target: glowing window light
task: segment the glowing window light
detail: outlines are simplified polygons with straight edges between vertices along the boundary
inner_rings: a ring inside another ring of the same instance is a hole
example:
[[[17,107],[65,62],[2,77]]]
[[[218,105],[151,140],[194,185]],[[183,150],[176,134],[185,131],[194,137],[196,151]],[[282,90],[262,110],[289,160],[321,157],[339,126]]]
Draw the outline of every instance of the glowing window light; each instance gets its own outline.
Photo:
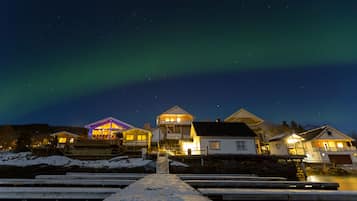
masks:
[[[62,137],[58,138],[58,143],[66,143],[66,139],[67,138]]]
[[[182,119],[178,117],[177,120],[177,122],[180,122],[181,120]]]
[[[169,118],[165,118],[165,122],[169,122],[171,120]]]
[[[137,137],[139,141],[146,141],[147,137],[146,135],[138,135]]]
[[[70,141],[69,141],[72,145],[74,142],[74,138],[70,138]]]
[[[126,135],[125,139],[129,141],[134,140],[134,135],[129,134],[131,135]]]
[[[337,145],[338,148],[343,148],[343,143],[342,142],[338,142]]]

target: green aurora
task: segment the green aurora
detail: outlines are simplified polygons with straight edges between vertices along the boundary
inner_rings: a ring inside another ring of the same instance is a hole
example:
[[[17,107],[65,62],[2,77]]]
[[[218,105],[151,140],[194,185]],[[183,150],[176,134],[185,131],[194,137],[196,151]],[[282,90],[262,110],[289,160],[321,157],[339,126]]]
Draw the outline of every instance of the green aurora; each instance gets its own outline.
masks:
[[[56,47],[52,50],[47,48],[33,49],[35,53],[16,55],[16,62],[11,62],[4,68],[9,69],[1,74],[2,81],[0,105],[0,113],[7,115],[6,119],[13,119],[46,106],[106,89],[141,82],[148,79],[159,80],[164,78],[198,74],[211,74],[219,72],[239,72],[243,70],[251,70],[285,68],[303,68],[307,66],[316,66],[336,64],[355,64],[357,51],[356,38],[357,34],[356,15],[352,9],[347,6],[334,7],[330,5],[315,4],[310,7],[305,7],[306,3],[300,5],[296,2],[288,8],[279,7],[270,9],[261,7],[222,14],[218,12],[211,16],[216,11],[212,8],[203,16],[196,14],[195,10],[191,10],[188,16],[182,17],[185,13],[172,14],[171,19],[137,25],[130,25],[126,33],[121,33],[115,36],[115,28],[110,38],[105,36],[99,41],[84,39],[72,46],[65,41],[62,47]],[[258,15],[251,15],[252,10],[261,13]],[[134,22],[127,20],[128,25]]]

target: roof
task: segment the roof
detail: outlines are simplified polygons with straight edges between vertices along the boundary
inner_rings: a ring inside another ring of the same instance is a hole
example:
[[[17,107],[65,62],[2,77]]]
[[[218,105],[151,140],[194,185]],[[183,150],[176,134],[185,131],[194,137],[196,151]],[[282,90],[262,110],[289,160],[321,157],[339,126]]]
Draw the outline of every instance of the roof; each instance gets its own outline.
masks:
[[[269,139],[269,142],[275,141],[279,141],[287,137],[289,135],[284,133],[283,134],[277,135],[274,136]]]
[[[191,114],[187,112],[187,111],[176,105],[166,111],[161,114],[187,114],[191,115]]]
[[[72,133],[65,131],[58,131],[60,132],[53,133],[49,136],[55,136],[63,134],[68,135],[74,137],[79,137],[79,135],[77,134]]]
[[[302,137],[307,141],[314,139],[316,137],[322,133],[326,128],[326,126],[324,126],[317,128],[308,130],[308,131],[303,132],[298,134],[298,135]]]
[[[307,141],[314,139],[324,134],[326,130],[336,130],[337,133],[344,138],[346,138],[352,140],[353,140],[352,138],[343,133],[332,127],[328,125],[326,125],[313,129],[311,129],[309,130],[298,134],[299,136],[304,138]]]
[[[101,125],[105,124],[109,122],[113,122],[124,127],[126,129],[133,128],[135,127],[131,125],[125,122],[124,122],[112,117],[107,117],[109,118],[104,118],[106,119],[99,120],[93,123],[91,123],[85,126],[85,128],[95,128]]]
[[[192,122],[193,126],[196,132],[197,136],[222,136],[241,137],[256,137],[256,135],[245,123],[231,122]]]
[[[248,111],[243,108],[240,109],[225,119],[225,121],[233,122],[237,120],[238,119],[246,119],[248,118],[256,120],[259,123],[257,124],[265,122],[264,121],[263,119]]]

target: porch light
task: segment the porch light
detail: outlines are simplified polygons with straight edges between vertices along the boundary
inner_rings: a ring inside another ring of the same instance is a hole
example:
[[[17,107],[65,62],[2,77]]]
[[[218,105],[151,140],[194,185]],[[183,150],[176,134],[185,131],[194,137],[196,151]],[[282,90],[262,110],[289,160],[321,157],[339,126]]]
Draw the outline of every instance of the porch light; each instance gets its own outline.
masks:
[[[178,116],[177,121],[178,122],[182,121],[181,120]]]

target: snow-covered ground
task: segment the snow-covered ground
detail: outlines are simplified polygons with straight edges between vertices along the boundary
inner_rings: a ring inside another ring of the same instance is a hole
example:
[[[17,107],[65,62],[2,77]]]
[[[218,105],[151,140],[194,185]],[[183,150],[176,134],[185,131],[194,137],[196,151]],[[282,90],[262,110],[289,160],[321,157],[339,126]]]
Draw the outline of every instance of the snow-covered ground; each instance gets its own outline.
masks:
[[[11,153],[13,152],[0,152],[0,165],[15,166],[23,167],[35,165],[39,165],[60,166],[66,167],[77,166],[85,168],[128,168],[139,167],[144,166],[153,161],[149,160],[144,160],[140,158],[136,158],[118,157],[108,160],[78,160],[69,158],[65,156],[60,156],[56,155],[52,156],[42,157],[33,156],[31,152]]]

